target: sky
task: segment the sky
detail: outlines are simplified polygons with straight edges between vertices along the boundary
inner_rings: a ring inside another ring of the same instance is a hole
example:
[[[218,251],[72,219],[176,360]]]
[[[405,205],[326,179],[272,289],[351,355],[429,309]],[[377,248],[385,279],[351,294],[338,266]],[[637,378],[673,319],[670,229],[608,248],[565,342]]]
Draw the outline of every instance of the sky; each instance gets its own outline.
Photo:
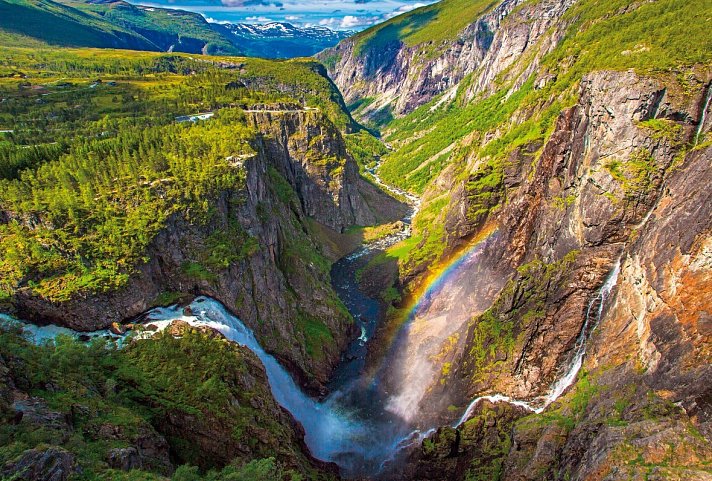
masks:
[[[215,22],[250,23],[286,22],[299,26],[308,26],[321,25],[337,30],[361,30],[397,15],[434,2],[431,0],[258,0],[128,0],[135,4],[181,9],[201,13],[208,21]]]

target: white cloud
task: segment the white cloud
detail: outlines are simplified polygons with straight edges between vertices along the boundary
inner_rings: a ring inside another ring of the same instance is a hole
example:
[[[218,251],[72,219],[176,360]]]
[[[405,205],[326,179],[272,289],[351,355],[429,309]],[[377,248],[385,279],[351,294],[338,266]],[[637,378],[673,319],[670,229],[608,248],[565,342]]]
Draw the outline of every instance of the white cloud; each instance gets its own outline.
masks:
[[[264,23],[270,22],[274,21],[270,18],[263,16],[249,16],[251,17],[246,17],[245,20],[249,22],[257,22]]]
[[[299,18],[303,18],[299,15],[286,15],[285,18],[285,20],[290,21],[295,21],[301,19]]]
[[[408,12],[413,10],[428,5],[424,3],[413,3],[415,4],[404,5],[393,11],[384,15],[384,19],[389,19]]]
[[[230,22],[226,20],[221,20],[206,16],[204,16],[205,20],[210,23],[221,24],[228,24],[232,22]]]
[[[340,24],[340,27],[346,29],[353,28],[361,25],[362,19],[359,18],[355,16],[350,15],[346,15],[342,20]]]
[[[319,21],[319,25],[328,27],[337,30],[348,30],[370,26],[383,20],[382,17],[376,16],[362,16],[346,15],[342,17],[338,17],[324,18]]]

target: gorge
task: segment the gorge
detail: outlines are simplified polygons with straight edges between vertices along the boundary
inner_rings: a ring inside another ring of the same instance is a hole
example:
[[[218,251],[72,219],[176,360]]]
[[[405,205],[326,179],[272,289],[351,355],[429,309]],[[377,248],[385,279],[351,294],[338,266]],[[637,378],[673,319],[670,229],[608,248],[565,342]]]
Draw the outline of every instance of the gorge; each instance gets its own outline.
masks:
[[[34,48],[23,46],[22,25],[0,31],[0,320],[0,477],[11,479],[90,480],[377,480],[528,481],[709,480],[712,452],[712,270],[712,15],[706,0],[530,0],[473,1],[443,0],[377,24],[310,58],[274,61],[242,57],[58,47],[50,37],[32,36]],[[65,4],[47,1],[42,11],[55,16]],[[73,0],[71,9],[96,8]],[[105,25],[88,17],[93,31]]]

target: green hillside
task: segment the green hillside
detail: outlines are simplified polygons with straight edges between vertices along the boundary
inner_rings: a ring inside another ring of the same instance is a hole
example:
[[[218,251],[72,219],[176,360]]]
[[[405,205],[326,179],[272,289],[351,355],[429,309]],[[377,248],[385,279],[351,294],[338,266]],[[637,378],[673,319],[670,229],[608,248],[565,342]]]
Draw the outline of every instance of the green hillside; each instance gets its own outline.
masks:
[[[104,48],[131,48],[141,50],[158,50],[158,47],[147,39],[131,31],[114,26],[97,16],[88,14],[67,6],[48,0],[1,0],[0,5],[0,31],[9,36],[29,37],[53,45],[76,46],[88,46]]]
[[[444,41],[455,39],[461,30],[473,22],[489,9],[495,6],[498,2],[490,0],[447,0],[424,7],[419,8],[374,26],[360,33],[355,36],[357,51],[376,51],[392,42],[402,42],[409,46],[427,44],[434,48]]]
[[[461,83],[456,100],[434,111],[438,99],[387,125],[386,140],[401,147],[386,158],[381,173],[385,180],[406,189],[419,193],[449,164],[474,154],[491,157],[493,162],[498,162],[516,146],[547,135],[559,111],[575,101],[579,81],[588,72],[607,69],[621,70],[632,69],[649,76],[675,74],[684,83],[685,72],[699,64],[708,64],[712,59],[712,38],[708,33],[712,21],[704,15],[706,0],[661,0],[640,5],[634,9],[623,10],[628,0],[619,0],[602,3],[594,0],[579,1],[565,16],[570,23],[566,38],[541,61],[542,65],[556,80],[542,89],[535,89],[531,79],[513,92],[511,83],[500,83],[492,96],[469,103],[464,101],[469,77]],[[479,136],[495,131],[507,133],[476,152],[478,148],[463,140],[475,131]],[[532,109],[539,113],[526,123],[512,123],[511,118],[515,111],[523,111]],[[432,35],[433,41],[439,38],[439,30],[429,24],[418,31],[419,36]],[[525,56],[511,67],[512,71],[523,70],[531,59]],[[440,7],[446,8],[458,2],[444,1]],[[404,18],[398,22],[407,25],[408,19]],[[690,43],[690,37],[699,40]]]
[[[0,0],[0,34],[13,40],[13,45],[24,46],[23,38],[29,38],[51,45],[78,47],[117,48],[156,51],[177,51],[193,53],[222,54],[239,54],[238,50],[225,35],[216,30],[200,15],[183,11],[156,8],[138,7],[122,1],[91,2],[75,1],[56,2],[51,0]]]
[[[47,221],[36,230],[15,222],[0,224],[0,298],[10,295],[23,284],[50,298],[62,300],[79,291],[101,291],[124,285],[134,266],[143,261],[144,250],[172,214],[183,211],[197,222],[211,216],[210,200],[222,189],[242,189],[245,174],[226,159],[254,153],[251,143],[257,132],[246,126],[241,109],[260,102],[305,102],[324,111],[334,123],[344,126],[350,120],[335,101],[332,83],[314,71],[313,61],[272,62],[258,59],[232,58],[194,60],[185,55],[99,50],[63,50],[45,51],[5,48],[0,70],[0,130],[9,131],[0,137],[0,204],[20,217],[39,215]],[[228,239],[214,239],[216,246],[227,241],[232,257],[250,248],[250,239],[237,228]],[[176,117],[210,110],[218,112],[208,123],[176,122]],[[247,89],[238,80],[259,84],[259,89]]]

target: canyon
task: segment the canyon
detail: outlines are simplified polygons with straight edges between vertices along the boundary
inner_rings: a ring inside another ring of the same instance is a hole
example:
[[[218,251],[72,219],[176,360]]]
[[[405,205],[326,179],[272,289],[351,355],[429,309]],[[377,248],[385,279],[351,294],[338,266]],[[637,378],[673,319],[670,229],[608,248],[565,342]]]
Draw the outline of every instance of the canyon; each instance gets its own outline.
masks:
[[[459,7],[457,0],[445,0],[364,31],[317,55],[324,66],[306,64],[305,82],[294,84],[277,74],[251,75],[249,64],[217,63],[218,70],[237,76],[228,90],[247,89],[258,100],[240,108],[240,123],[256,133],[249,153],[224,160],[244,174],[244,187],[219,189],[209,200],[212,214],[207,222],[195,222],[181,210],[167,217],[123,287],[77,293],[66,300],[51,299],[38,291],[28,269],[2,307],[21,321],[65,326],[73,336],[130,323],[138,338],[119,350],[131,356],[150,345],[207,338],[216,346],[230,345],[244,367],[234,375],[232,406],[242,405],[237,392],[257,386],[254,403],[268,410],[271,424],[256,416],[252,443],[230,434],[208,412],[193,418],[180,408],[145,426],[158,457],[145,456],[142,467],[157,463],[165,474],[188,463],[206,470],[275,453],[278,462],[310,479],[459,480],[527,480],[710,479],[712,423],[711,359],[712,267],[712,75],[707,38],[701,33],[699,45],[681,38],[680,17],[699,33],[707,23],[690,13],[704,2],[597,3],[587,0],[474,2],[460,31],[444,31],[442,13]],[[5,388],[1,393],[5,409],[49,420],[62,416],[43,404],[16,366],[23,364],[9,351],[1,357]],[[218,231],[238,239],[242,254],[198,277],[189,269]],[[31,231],[52,221],[20,204],[0,203],[0,220]],[[74,454],[31,448],[3,468],[10,474],[46,455],[64,467],[77,464]],[[199,454],[191,455],[175,438],[197,442]],[[143,450],[138,440],[123,438],[122,449]],[[58,479],[69,479],[72,468],[66,467]],[[207,128],[211,119],[189,128]]]

